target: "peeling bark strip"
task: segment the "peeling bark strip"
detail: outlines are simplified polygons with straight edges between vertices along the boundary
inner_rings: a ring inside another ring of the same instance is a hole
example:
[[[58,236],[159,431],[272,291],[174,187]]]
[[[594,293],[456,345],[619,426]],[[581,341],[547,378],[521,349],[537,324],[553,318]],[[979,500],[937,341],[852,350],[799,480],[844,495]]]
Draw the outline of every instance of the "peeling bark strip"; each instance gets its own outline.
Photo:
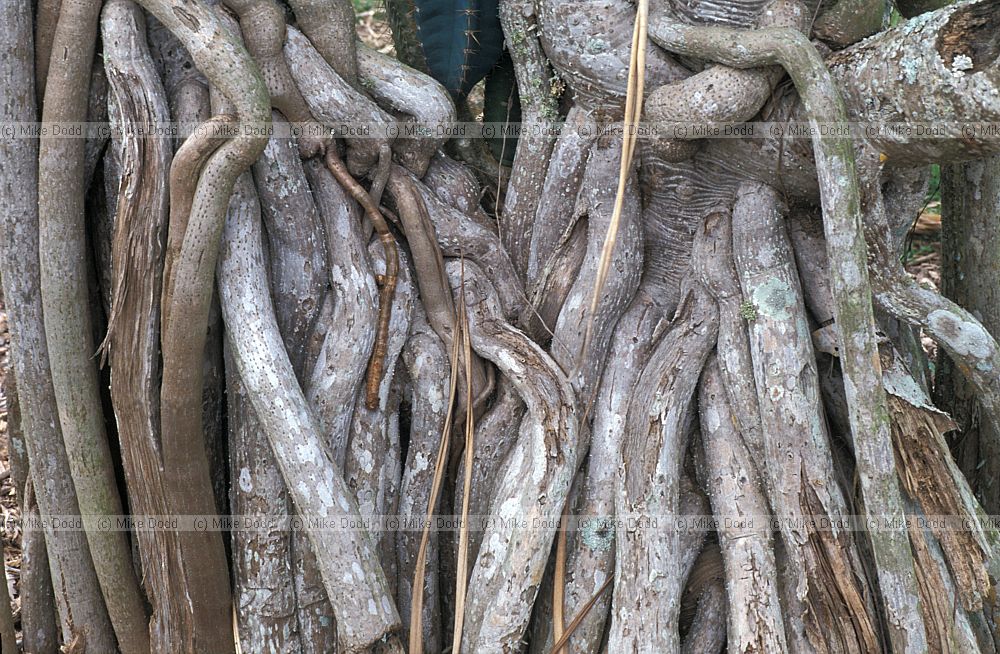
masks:
[[[49,351],[46,340],[40,291],[38,188],[38,141],[31,138],[0,139],[0,192],[5,200],[0,205],[0,258],[5,306],[10,327],[12,369],[18,380],[17,393],[22,415],[29,470],[41,515],[76,515],[80,513],[60,426],[50,368]],[[55,530],[49,522],[45,524],[47,560],[35,560],[35,566],[49,566],[61,623],[68,628],[62,634],[67,641],[79,636],[95,648],[111,650],[116,644],[84,532]],[[0,105],[0,117],[6,123],[37,121],[31,34],[32,28],[31,3],[21,0],[0,4],[0,84],[9,93]],[[76,583],[63,583],[70,578]]]
[[[884,356],[884,384],[889,396],[889,407],[893,422],[893,437],[902,485],[913,500],[917,502],[925,515],[953,516],[962,518],[968,528],[961,530],[931,528],[939,542],[950,569],[958,597],[966,611],[980,611],[989,600],[985,597],[991,585],[987,567],[989,560],[996,557],[988,532],[984,530],[978,515],[982,510],[976,502],[970,503],[971,495],[966,479],[962,476],[947,447],[943,434],[956,427],[950,418],[933,407],[904,366],[899,354],[894,350]]]
[[[261,251],[259,207],[254,203],[236,201],[228,217],[219,266],[220,293],[229,342],[239,372],[298,512],[338,524],[343,516],[359,521],[358,507],[334,461],[300,389],[280,338]],[[336,616],[339,646],[349,653],[358,652],[384,641],[391,651],[402,651],[395,633],[402,627],[371,538],[365,531],[327,530],[321,532],[306,528]]]
[[[869,261],[876,300],[884,310],[901,320],[921,328],[937,342],[976,391],[983,408],[983,418],[993,426],[994,433],[1000,433],[1000,344],[973,314],[932,290],[921,287],[903,268],[892,245],[889,222],[878,176],[866,182],[863,189],[866,234],[869,245]]]
[[[814,529],[806,517],[847,515],[848,508],[830,465],[832,458],[828,431],[823,420],[815,361],[796,269],[773,189],[747,186],[734,206],[732,226],[736,265],[744,295],[752,311],[749,321],[750,342],[761,417],[768,496],[773,514],[779,519],[789,575],[784,591],[790,646],[797,651],[867,652],[879,649],[878,627],[858,555],[847,531]]]
[[[892,452],[889,419],[881,377],[868,276],[867,251],[860,213],[860,199],[853,144],[848,136],[823,135],[819,125],[847,125],[846,108],[819,54],[800,31],[784,28],[773,28],[743,33],[717,28],[691,28],[659,22],[653,30],[654,40],[664,46],[689,55],[709,56],[736,67],[778,63],[788,71],[803,102],[807,118],[815,130],[813,142],[828,249],[835,318],[841,332],[840,347],[851,423],[866,508],[872,515],[900,521],[904,516]],[[869,531],[882,594],[886,607],[893,650],[900,652],[920,651],[926,647],[909,543],[906,535],[891,529]],[[740,193],[750,190],[741,186]]]
[[[173,474],[166,478],[171,511],[180,514],[210,515],[216,512],[202,423],[203,362],[218,246],[232,189],[237,177],[261,154],[268,140],[256,130],[240,130],[239,135],[224,144],[209,157],[200,175],[180,251],[167,281],[170,303],[163,311],[169,315],[161,335],[163,370],[160,397],[163,466]],[[240,122],[257,127],[270,124],[269,101],[259,70],[239,41],[200,0],[142,0],[141,4],[154,15],[186,46],[194,61],[217,89],[235,106]],[[189,597],[194,620],[194,645],[227,651],[233,648],[232,618],[228,568],[220,532],[186,532],[180,535],[189,584],[196,589]]]
[[[126,131],[126,138],[114,142],[121,168],[112,252],[113,290],[107,337],[103,346],[110,356],[112,397],[132,511],[142,515],[167,515],[171,513],[161,457],[158,404],[160,368],[159,353],[161,280],[167,221],[167,181],[172,144],[164,138],[139,138]],[[130,0],[109,0],[102,14],[104,61],[111,90],[110,114],[122,127],[166,125],[170,120],[165,94],[147,48],[143,12]],[[177,534],[168,530],[153,531],[141,530],[136,534],[145,587],[153,610],[149,628],[152,648],[159,651],[194,650],[192,615],[183,598],[193,594],[184,572],[185,562]]]
[[[84,216],[84,139],[47,136],[39,144],[38,180],[39,254],[42,304],[45,316],[45,331],[50,359],[50,372],[72,478],[78,496],[81,515],[88,516],[85,531],[98,578],[118,644],[123,654],[138,654],[149,650],[148,624],[142,595],[133,571],[126,533],[97,530],[93,520],[102,515],[121,515],[121,507],[103,418],[96,370],[92,356],[94,348],[87,282],[88,278]],[[86,120],[89,82],[101,4],[100,0],[67,0],[62,6],[53,41],[53,52],[44,99],[42,122],[81,122]],[[73,579],[63,578],[60,583],[74,583]],[[110,651],[114,645],[106,639]]]

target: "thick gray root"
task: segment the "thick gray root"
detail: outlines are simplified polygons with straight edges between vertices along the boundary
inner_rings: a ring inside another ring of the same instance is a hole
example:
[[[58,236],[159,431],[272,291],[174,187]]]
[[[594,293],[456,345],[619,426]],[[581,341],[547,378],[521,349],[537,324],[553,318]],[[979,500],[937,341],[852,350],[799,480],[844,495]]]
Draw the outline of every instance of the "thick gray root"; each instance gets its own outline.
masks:
[[[284,47],[284,55],[290,66],[291,73],[313,116],[321,123],[334,130],[344,125],[368,125],[370,136],[356,136],[344,135],[348,145],[346,162],[352,174],[358,176],[368,173],[377,163],[382,146],[391,145],[393,140],[382,131],[395,122],[393,118],[337,74],[303,34],[289,26]]]
[[[400,483],[398,512],[401,520],[417,520],[425,517],[432,494],[432,484],[437,456],[442,435],[449,406],[448,402],[450,365],[449,356],[441,340],[429,325],[420,303],[415,302],[413,310],[410,334],[401,356],[409,374],[411,391],[409,402],[411,410],[409,445]],[[419,530],[405,529],[396,533],[396,547],[398,578],[397,601],[404,624],[407,628],[415,593],[423,593],[422,632],[423,648],[430,653],[441,650],[442,633],[440,598],[438,532],[430,530],[426,554],[426,567],[422,585],[414,586],[414,576],[421,537]]]
[[[357,504],[334,462],[319,425],[307,405],[284,349],[274,315],[261,248],[253,245],[260,242],[260,219],[253,206],[247,211],[234,211],[229,215],[219,266],[220,292],[228,337],[237,367],[299,513],[339,524],[343,517],[360,520]],[[395,633],[402,627],[375,549],[367,531],[317,530],[309,523],[307,529],[325,585],[337,617],[338,642],[345,652],[357,652],[383,641],[393,648],[399,647]]]
[[[556,321],[550,352],[555,360],[564,370],[572,371],[571,382],[575,393],[585,407],[589,406],[602,372],[614,328],[638,287],[643,261],[643,239],[641,203],[636,185],[626,184],[624,202],[618,229],[618,239],[596,313],[590,314],[590,302],[598,273],[598,264],[615,205],[615,187],[607,183],[618,172],[620,156],[620,141],[612,139],[605,143],[599,143],[592,147],[583,180],[581,200],[587,215],[587,250],[580,268]],[[588,352],[583,351],[588,320],[593,320],[593,330]],[[582,442],[580,455],[587,445]]]
[[[6,200],[0,209],[0,251],[4,297],[11,337],[12,368],[18,381],[18,396],[23,418],[26,449],[40,514],[46,515],[79,515],[79,507],[62,438],[50,370],[49,353],[44,330],[38,257],[39,235],[37,196],[38,172],[38,143],[35,139],[3,139],[0,143],[0,190]],[[38,565],[48,565],[56,592],[56,602],[62,622],[73,627],[62,634],[68,642],[79,633],[97,646],[113,647],[114,637],[97,581],[86,537],[81,531],[56,530],[46,524],[45,539],[48,552],[48,562],[38,561]],[[18,89],[0,109],[4,122],[29,122],[37,120],[33,62],[30,56],[32,28],[31,4],[20,1],[5,3],[0,10],[0,78],[5,88]],[[77,580],[74,584],[63,583],[67,579]]]
[[[322,429],[323,439],[339,469],[343,469],[352,417],[355,410],[375,336],[373,328],[377,314],[377,290],[367,251],[367,239],[363,232],[359,207],[346,193],[319,161],[306,162],[306,172],[324,226],[332,297],[321,320],[325,336],[309,382],[304,385],[307,399]]]
[[[399,435],[399,391],[394,386],[394,371],[409,333],[415,293],[405,256],[400,252],[400,272],[393,299],[389,336],[387,343],[384,373],[378,392],[379,405],[371,410],[362,402],[357,405],[353,416],[344,472],[346,482],[355,495],[362,516],[397,515],[401,469],[401,457]],[[391,530],[383,530],[371,535],[378,549],[391,594],[396,595],[396,572],[395,533]],[[369,245],[369,254],[376,274],[385,274],[385,255],[377,239]]]
[[[514,264],[519,279],[524,280],[537,209],[546,188],[544,182],[555,140],[550,132],[559,118],[558,97],[561,92],[551,66],[545,55],[537,28],[538,20],[531,0],[504,0],[500,5],[500,17],[516,77],[523,124],[531,127],[518,140],[504,199],[504,206],[498,217],[501,239]],[[539,134],[530,133],[537,127]]]
[[[483,271],[470,262],[464,262],[464,287],[472,345],[480,355],[492,361],[513,383],[528,408],[517,443],[509,455],[503,476],[499,479],[491,512],[493,519],[486,529],[470,580],[463,640],[472,651],[498,651],[516,648],[527,627],[534,598],[537,593],[577,463],[577,431],[574,396],[568,381],[554,361],[526,336],[505,322],[499,300]],[[447,265],[453,288],[461,289],[463,270],[460,261]]]
[[[526,266],[526,288],[533,288],[560,248],[564,244],[578,217],[577,203],[591,149],[591,144],[596,137],[596,124],[590,116],[578,108],[574,108],[566,116],[564,126],[556,142],[544,180],[544,188],[548,190],[539,200],[534,219]]]
[[[748,188],[733,210],[733,241],[737,267],[749,318],[750,345],[763,431],[764,471],[773,515],[781,521],[780,531],[790,576],[784,592],[789,644],[796,652],[825,647],[833,651],[872,651],[879,647],[879,635],[860,562],[849,533],[837,529],[817,530],[802,516],[847,515],[847,503],[830,468],[832,453],[820,403],[816,365],[797,273],[791,249],[773,193],[759,189],[751,193]]]
[[[602,378],[592,410],[593,416],[589,454],[584,469],[583,486],[573,514],[584,517],[577,533],[571,534],[568,546],[564,611],[568,620],[574,618],[614,572],[615,550],[615,531],[614,527],[616,470],[620,459],[627,407],[642,368],[666,323],[657,307],[640,288],[617,325]],[[611,605],[611,595],[604,593],[571,637],[568,646],[579,652],[598,652],[601,644]]]
[[[249,651],[276,651],[301,654],[302,648],[296,604],[295,572],[292,560],[292,541],[294,534],[284,528],[272,529],[234,529],[231,535],[233,550],[234,600],[241,647]],[[230,509],[232,514],[258,516],[263,520],[277,520],[292,513],[292,504],[273,454],[252,405],[245,386],[236,372],[231,348],[227,347],[226,360],[230,370],[227,381],[230,469]],[[246,184],[239,182],[241,196],[249,195]]]
[[[439,126],[447,127],[457,119],[457,113],[454,103],[444,87],[430,76],[407,66],[395,58],[381,53],[362,44],[358,44],[358,62],[361,85],[385,110],[411,117],[414,122],[426,124],[432,131]],[[423,138],[412,137],[399,139],[393,145],[401,163],[418,177],[424,176],[431,159],[448,138],[428,136]]]
[[[740,653],[759,652],[788,652],[778,586],[778,578],[771,529],[767,521],[770,511],[757,463],[736,427],[739,423],[725,391],[718,358],[712,357],[702,373],[699,398],[704,485],[708,491],[714,515],[720,517],[719,538],[726,574],[726,590],[728,594],[729,651]],[[720,339],[719,349],[724,348]]]
[[[681,595],[687,575],[683,567],[691,544],[670,518],[681,513],[682,465],[690,432],[692,402],[701,370],[717,339],[718,317],[715,302],[700,283],[692,280],[684,291],[681,302],[668,330],[648,358],[631,397],[618,469],[616,509],[616,560],[613,612],[608,648],[617,651],[675,652],[680,646],[678,614]],[[636,527],[627,529],[628,520],[643,518],[657,521],[650,524],[641,519]],[[700,541],[690,561],[697,557]]]
[[[314,368],[323,334],[318,323],[326,305],[329,282],[327,248],[322,223],[299,157],[302,141],[297,149],[292,140],[272,138],[252,170],[260,198],[269,266],[269,277],[280,333],[300,385],[304,386]],[[321,652],[335,642],[335,624],[333,610],[327,599],[312,549],[304,533],[297,530],[289,543],[288,556],[294,571],[298,628],[304,652]],[[274,488],[277,501],[290,501],[264,436],[257,427],[257,447],[269,452],[264,458],[272,465],[266,478],[276,479],[278,486]],[[280,129],[289,125],[279,114],[273,114],[274,124]],[[257,488],[262,495],[267,489]]]

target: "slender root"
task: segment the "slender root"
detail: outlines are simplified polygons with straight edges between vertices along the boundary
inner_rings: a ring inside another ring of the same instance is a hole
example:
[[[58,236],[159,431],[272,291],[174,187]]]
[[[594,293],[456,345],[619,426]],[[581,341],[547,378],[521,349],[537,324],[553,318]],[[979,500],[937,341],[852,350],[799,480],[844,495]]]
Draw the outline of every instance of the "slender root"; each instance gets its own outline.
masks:
[[[398,279],[399,269],[399,257],[396,243],[385,219],[370,195],[351,175],[333,147],[329,147],[326,153],[325,160],[327,167],[341,185],[363,208],[378,235],[386,256],[386,273],[379,278],[379,310],[375,344],[368,368],[365,393],[366,407],[370,410],[377,409],[379,402],[379,392],[385,364],[393,298]]]

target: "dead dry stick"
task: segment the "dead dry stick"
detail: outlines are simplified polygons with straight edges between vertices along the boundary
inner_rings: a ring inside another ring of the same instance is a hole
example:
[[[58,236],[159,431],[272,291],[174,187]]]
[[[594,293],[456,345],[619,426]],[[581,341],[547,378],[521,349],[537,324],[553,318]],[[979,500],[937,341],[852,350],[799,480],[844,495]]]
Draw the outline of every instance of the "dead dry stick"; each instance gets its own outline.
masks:
[[[584,362],[592,340],[594,320],[610,268],[625,198],[626,186],[630,173],[636,142],[635,132],[630,128],[640,119],[643,102],[645,57],[648,15],[648,0],[638,0],[631,52],[623,124],[622,155],[616,195],[611,221],[608,228],[601,254],[594,286],[582,348],[579,357],[579,366]]]
[[[335,146],[327,147],[325,158],[326,166],[341,185],[363,208],[378,235],[386,256],[386,274],[376,278],[379,284],[379,312],[375,344],[368,368],[365,393],[365,404],[368,409],[373,410],[379,406],[379,389],[384,370],[393,298],[399,274],[399,257],[396,242],[383,216],[370,195],[353,177],[337,154]]]
[[[445,417],[426,514],[427,519],[422,532],[414,576],[410,621],[409,654],[423,654],[422,630],[422,611],[427,549],[430,535],[430,525],[443,483],[447,466],[451,427],[455,412],[455,401],[457,393],[459,345],[457,338],[452,343],[450,362],[450,387],[448,403],[449,409]]]

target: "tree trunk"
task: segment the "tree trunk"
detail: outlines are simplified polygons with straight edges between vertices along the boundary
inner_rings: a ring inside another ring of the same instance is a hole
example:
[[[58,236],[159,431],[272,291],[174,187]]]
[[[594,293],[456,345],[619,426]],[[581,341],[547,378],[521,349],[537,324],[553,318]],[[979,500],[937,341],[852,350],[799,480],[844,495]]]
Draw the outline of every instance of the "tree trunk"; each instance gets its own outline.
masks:
[[[0,259],[24,432],[17,484],[38,493],[23,503],[25,519],[83,517],[81,531],[50,520],[23,535],[22,630],[23,651],[112,652],[663,652],[998,652],[999,535],[989,514],[997,503],[1000,378],[994,239],[1000,144],[983,124],[1000,123],[1000,0],[899,3],[905,20],[890,28],[882,0],[656,0],[392,2],[388,7],[399,59],[357,42],[347,1],[47,0],[37,5],[16,0],[2,9],[0,72],[6,88],[0,154]],[[900,265],[902,237],[923,201],[930,163],[944,164],[944,296],[917,285]],[[44,123],[106,123],[79,135],[14,129],[37,124],[39,102]],[[943,353],[932,389],[919,334],[933,337]],[[134,518],[173,516],[165,529],[116,522],[124,511]],[[497,160],[483,138],[517,149]],[[958,427],[955,462],[944,435]],[[0,622],[5,654],[13,631]]]

